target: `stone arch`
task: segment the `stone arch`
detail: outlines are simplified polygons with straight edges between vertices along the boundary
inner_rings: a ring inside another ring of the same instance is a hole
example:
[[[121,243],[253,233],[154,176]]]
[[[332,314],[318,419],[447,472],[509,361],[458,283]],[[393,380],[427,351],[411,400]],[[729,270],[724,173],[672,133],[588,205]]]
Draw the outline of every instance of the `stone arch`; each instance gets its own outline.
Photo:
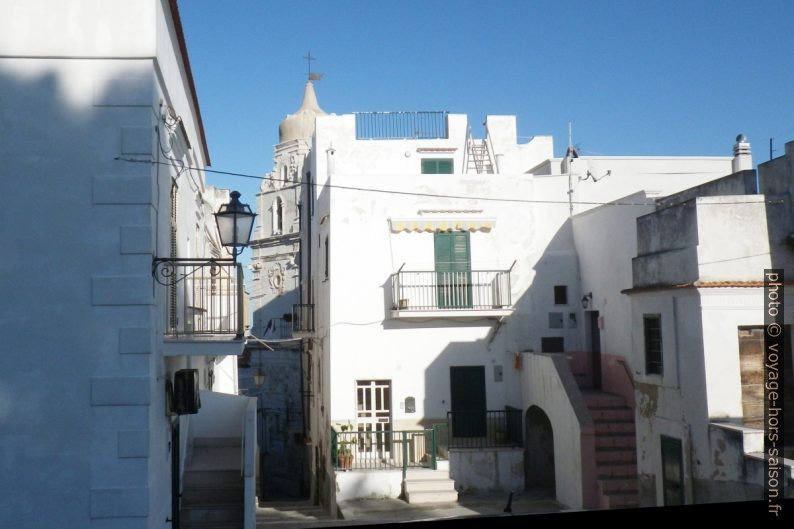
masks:
[[[529,489],[542,489],[547,490],[556,498],[555,477],[555,459],[552,424],[546,414],[540,407],[532,405],[525,413],[525,451],[524,455],[525,487]]]

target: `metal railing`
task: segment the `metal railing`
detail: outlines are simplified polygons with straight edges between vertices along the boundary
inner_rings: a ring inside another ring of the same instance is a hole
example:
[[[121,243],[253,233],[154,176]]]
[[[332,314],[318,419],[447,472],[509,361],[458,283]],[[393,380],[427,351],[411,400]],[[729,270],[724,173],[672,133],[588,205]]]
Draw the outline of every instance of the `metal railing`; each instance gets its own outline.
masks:
[[[292,338],[293,332],[293,322],[286,318],[282,317],[278,318],[270,318],[263,334],[263,338],[280,339],[288,339]]]
[[[315,328],[314,313],[314,304],[294,304],[292,311],[292,326],[293,332],[300,332],[309,333],[314,332]]]
[[[332,463],[335,470],[354,470],[358,469],[373,470],[402,470],[404,475],[407,468],[436,468],[437,455],[435,437],[435,429],[390,431],[362,430],[338,432],[331,428],[331,447]]]
[[[503,410],[451,411],[446,414],[449,426],[448,437],[448,448],[455,448],[522,447],[523,443],[521,410],[510,408]]]
[[[416,112],[371,112],[355,113],[356,139],[360,140],[365,139],[385,140],[406,139],[445,139],[449,137],[447,111],[418,111]]]
[[[393,309],[403,311],[432,310],[497,310],[512,307],[510,270],[472,270],[468,271],[440,272],[434,271],[400,271],[391,275]]]
[[[237,338],[242,337],[244,332],[243,287],[243,273],[241,264],[211,260],[166,260],[157,262],[154,269],[155,278],[169,290],[166,296],[165,311],[165,335],[173,337],[207,335],[233,335]]]

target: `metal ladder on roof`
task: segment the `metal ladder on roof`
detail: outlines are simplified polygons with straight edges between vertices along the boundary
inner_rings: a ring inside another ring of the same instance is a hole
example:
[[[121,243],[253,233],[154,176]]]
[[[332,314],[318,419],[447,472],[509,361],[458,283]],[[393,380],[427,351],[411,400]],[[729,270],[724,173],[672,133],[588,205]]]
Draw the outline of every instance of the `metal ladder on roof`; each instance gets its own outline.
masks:
[[[473,139],[471,133],[471,128],[469,127],[467,138],[467,158],[466,173],[487,174],[494,174],[494,169],[493,162],[486,140]]]

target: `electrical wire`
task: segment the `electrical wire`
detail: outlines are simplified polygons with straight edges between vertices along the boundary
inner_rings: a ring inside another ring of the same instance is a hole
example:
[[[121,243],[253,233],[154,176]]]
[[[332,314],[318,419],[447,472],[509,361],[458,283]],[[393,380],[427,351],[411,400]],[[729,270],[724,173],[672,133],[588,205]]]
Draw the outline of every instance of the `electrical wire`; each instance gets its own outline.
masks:
[[[519,203],[557,205],[566,205],[573,204],[578,205],[601,206],[605,205],[616,206],[643,206],[653,205],[653,202],[622,202],[619,200],[606,202],[590,201],[547,200],[473,196],[414,192],[350,186],[335,184],[324,184],[323,187],[335,189],[379,193],[392,195],[465,200],[474,200],[507,203]],[[262,176],[203,168],[191,168],[197,171],[221,175],[286,183],[287,182],[297,185],[308,185],[315,186],[318,184],[305,182],[294,182],[279,178]],[[118,156],[114,160],[136,163],[142,163],[166,165],[179,168],[179,165],[171,164],[144,159],[137,159]],[[704,205],[719,205],[752,204],[759,203],[759,201],[733,201],[731,202],[707,203]],[[765,200],[764,202],[769,204],[776,203],[783,203],[783,200]],[[564,175],[539,175],[543,176],[566,176]]]

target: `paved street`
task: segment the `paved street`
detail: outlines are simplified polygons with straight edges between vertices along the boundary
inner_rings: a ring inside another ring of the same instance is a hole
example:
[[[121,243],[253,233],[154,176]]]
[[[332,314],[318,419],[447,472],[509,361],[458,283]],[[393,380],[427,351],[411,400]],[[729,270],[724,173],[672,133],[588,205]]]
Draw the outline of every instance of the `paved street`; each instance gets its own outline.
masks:
[[[294,528],[310,528],[343,525],[370,524],[428,520],[484,515],[495,516],[503,516],[508,494],[488,494],[486,495],[461,495],[457,503],[412,505],[398,499],[363,499],[341,502],[340,509],[343,519],[333,519],[316,506],[304,501],[290,502],[285,501],[271,502],[261,502],[257,514],[257,528],[285,527]],[[542,495],[525,492],[521,492],[514,495],[512,510],[515,515],[557,512],[563,509],[560,504]]]

